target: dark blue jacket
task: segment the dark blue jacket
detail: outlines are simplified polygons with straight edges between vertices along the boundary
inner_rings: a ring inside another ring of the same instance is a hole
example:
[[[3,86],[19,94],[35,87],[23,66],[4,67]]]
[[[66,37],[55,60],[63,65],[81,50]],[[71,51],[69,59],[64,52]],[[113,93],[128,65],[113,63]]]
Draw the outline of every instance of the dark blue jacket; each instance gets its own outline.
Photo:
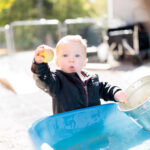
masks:
[[[106,101],[110,100],[115,101],[114,96],[115,93],[120,90],[117,86],[112,86],[106,82],[100,82],[98,77],[97,75],[91,76],[87,75],[84,71],[82,73],[87,79],[83,82],[80,78],[77,73],[66,73],[60,70],[56,70],[55,72],[50,71],[49,65],[45,63],[39,64],[37,64],[34,62],[31,69],[34,74],[34,78],[38,87],[42,89],[46,92],[50,94],[52,96],[53,104],[53,112],[54,114],[72,110],[77,109],[83,108],[91,106],[99,105],[101,104],[100,99],[104,99]]]

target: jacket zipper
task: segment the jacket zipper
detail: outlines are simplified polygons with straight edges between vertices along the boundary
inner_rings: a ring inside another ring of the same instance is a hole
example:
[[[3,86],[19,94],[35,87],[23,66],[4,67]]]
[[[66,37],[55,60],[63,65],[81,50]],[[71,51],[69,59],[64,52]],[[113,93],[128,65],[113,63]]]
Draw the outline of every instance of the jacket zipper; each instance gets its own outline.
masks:
[[[87,81],[85,81],[85,86],[84,86],[86,97],[86,107],[88,107],[88,105],[89,101],[88,96],[87,83]]]
[[[75,79],[78,80],[81,84],[81,85],[83,88],[85,92],[86,100],[86,107],[88,107],[89,99],[88,100],[88,95],[87,84],[88,80],[85,81],[85,84],[82,84],[84,83],[79,80],[80,79]]]

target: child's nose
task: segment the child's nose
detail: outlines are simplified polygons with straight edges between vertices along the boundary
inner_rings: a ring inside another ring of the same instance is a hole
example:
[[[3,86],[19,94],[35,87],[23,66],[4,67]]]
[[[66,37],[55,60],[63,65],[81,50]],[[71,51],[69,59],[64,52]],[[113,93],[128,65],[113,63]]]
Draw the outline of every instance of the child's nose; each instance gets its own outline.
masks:
[[[70,62],[74,62],[74,60],[73,56],[70,56],[69,59]]]

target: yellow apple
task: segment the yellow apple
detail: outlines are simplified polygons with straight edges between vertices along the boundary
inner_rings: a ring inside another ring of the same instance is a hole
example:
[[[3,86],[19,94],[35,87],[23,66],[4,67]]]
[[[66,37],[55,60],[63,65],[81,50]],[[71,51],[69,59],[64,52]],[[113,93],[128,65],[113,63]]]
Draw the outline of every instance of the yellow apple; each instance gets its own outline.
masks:
[[[39,55],[43,57],[43,58],[42,62],[46,63],[50,62],[53,58],[54,57],[54,53],[52,49],[51,51],[50,47],[49,49],[44,49],[44,51],[39,54]]]

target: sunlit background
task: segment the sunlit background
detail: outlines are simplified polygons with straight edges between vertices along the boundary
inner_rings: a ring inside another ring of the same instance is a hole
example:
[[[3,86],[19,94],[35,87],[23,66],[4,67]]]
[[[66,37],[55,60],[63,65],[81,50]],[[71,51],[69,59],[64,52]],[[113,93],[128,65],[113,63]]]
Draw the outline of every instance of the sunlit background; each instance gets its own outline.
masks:
[[[146,75],[150,75],[150,40],[149,35],[150,23],[149,25],[150,17],[149,8],[150,4],[148,0],[0,0],[0,149],[5,150],[33,150],[31,142],[28,136],[27,130],[35,120],[48,115],[52,115],[52,110],[51,97],[39,89],[37,87],[34,82],[30,68],[33,60],[34,51],[37,46],[41,44],[46,44],[54,48],[59,39],[64,36],[70,34],[79,34],[86,40],[88,45],[87,54],[89,61],[85,69],[91,73],[97,73],[100,77],[101,80],[105,80],[124,89],[125,89],[136,80]],[[132,148],[134,149],[144,147],[148,148],[149,141]],[[55,68],[55,59],[49,63],[50,67]]]

